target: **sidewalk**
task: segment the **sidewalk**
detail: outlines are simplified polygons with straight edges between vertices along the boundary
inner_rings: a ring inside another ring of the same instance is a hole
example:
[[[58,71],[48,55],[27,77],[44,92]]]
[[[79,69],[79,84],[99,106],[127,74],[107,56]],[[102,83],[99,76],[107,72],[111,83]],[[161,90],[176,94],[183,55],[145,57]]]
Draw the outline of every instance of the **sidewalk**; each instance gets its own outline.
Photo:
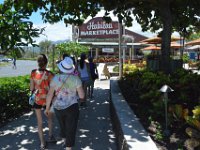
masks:
[[[88,108],[80,108],[79,124],[78,125],[76,139],[76,145],[72,150],[117,150],[116,145],[114,133],[113,133],[109,110],[109,80],[95,80],[94,98],[88,102]],[[0,129],[0,150],[39,150],[39,140],[38,138],[35,113],[31,112],[9,123],[5,126]],[[48,150],[61,150],[63,149],[59,141],[57,144],[51,143],[48,144]],[[48,132],[47,123],[45,119],[44,126],[45,138],[48,139]],[[55,136],[57,137],[59,133],[59,129],[58,124],[55,117]]]

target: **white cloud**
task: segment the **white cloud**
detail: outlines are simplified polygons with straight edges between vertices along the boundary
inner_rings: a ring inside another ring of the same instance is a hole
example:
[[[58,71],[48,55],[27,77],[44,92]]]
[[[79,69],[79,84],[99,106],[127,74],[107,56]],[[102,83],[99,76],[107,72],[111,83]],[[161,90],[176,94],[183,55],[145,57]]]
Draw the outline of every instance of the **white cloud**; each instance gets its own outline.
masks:
[[[141,27],[140,24],[138,24],[135,20],[132,22],[132,26],[130,27],[126,27],[127,29],[139,34],[140,34],[147,37],[153,37],[157,35],[155,33],[147,32],[143,32]]]
[[[41,41],[46,40],[54,41],[61,40],[71,39],[71,34],[72,32],[71,25],[70,25],[66,27],[67,26],[63,23],[65,22],[58,22],[60,23],[50,24],[49,23],[43,24],[35,24],[34,26],[37,28],[41,28],[46,27],[44,32],[42,33],[45,35],[40,35],[40,37],[38,38],[33,39],[37,41],[35,42],[38,43]]]

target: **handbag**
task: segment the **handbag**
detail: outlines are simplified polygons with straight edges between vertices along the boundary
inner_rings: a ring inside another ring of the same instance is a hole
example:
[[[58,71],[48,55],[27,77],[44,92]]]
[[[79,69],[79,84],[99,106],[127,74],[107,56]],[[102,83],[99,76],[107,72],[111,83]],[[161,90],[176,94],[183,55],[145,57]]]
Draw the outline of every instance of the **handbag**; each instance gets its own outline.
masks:
[[[35,101],[35,97],[38,91],[39,90],[35,90],[31,95],[29,98],[29,104],[33,106]]]
[[[36,91],[35,89],[33,93],[32,91],[32,93],[29,97],[29,105],[32,105],[33,107],[35,100],[37,92],[38,94],[38,89],[36,89]],[[40,83],[37,85],[40,85],[42,81],[43,80],[46,73],[45,71],[42,77],[39,81],[38,83]]]
[[[94,80],[98,79],[98,74],[95,74],[94,76]]]

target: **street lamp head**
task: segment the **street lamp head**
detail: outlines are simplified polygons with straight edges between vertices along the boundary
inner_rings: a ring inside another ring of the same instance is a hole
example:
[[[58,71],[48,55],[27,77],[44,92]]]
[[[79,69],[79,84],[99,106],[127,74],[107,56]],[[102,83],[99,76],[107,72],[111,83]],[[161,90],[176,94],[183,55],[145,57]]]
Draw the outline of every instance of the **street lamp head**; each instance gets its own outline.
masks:
[[[163,85],[159,91],[164,93],[173,92],[174,90],[170,87],[167,85]]]
[[[122,38],[127,39],[135,40],[134,39],[134,37],[130,35],[122,35]]]
[[[130,35],[122,35],[122,41],[125,41],[132,40],[132,43],[134,41],[134,37]]]

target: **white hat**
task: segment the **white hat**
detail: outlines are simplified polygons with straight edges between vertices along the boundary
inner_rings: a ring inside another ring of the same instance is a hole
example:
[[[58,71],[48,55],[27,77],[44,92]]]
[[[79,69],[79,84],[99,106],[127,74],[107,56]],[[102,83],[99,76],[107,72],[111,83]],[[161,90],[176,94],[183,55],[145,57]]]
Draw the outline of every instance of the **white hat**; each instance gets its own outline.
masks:
[[[73,72],[75,68],[73,64],[73,60],[69,57],[65,57],[65,59],[61,61],[58,65],[58,69],[59,68],[61,72],[66,73],[72,73]]]

